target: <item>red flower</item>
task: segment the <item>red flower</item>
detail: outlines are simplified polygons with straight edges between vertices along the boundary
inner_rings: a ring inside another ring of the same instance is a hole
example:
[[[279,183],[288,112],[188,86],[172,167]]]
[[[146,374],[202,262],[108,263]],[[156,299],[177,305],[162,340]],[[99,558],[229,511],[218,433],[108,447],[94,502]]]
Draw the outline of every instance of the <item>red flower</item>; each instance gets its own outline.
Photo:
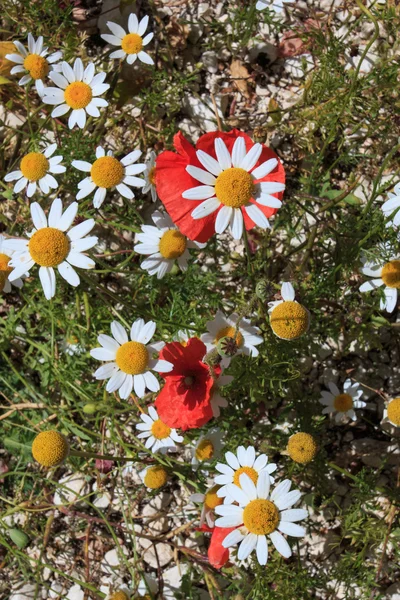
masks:
[[[177,153],[165,151],[158,156],[156,164],[156,179],[157,193],[175,224],[190,239],[205,243],[215,232],[221,233],[229,226],[234,237],[240,240],[243,232],[243,222],[247,230],[257,225],[264,229],[270,226],[267,218],[274,215],[281,204],[280,200],[284,187],[285,175],[283,167],[276,154],[269,148],[262,144],[256,144],[244,133],[234,129],[229,132],[212,132],[201,136],[194,148],[180,132],[174,136],[174,143]]]
[[[211,405],[211,393],[214,382],[207,366],[202,361],[207,352],[205,344],[197,338],[190,338],[185,348],[179,341],[166,344],[160,353],[160,359],[167,360],[174,365],[173,371],[162,374],[166,381],[165,385],[155,401],[155,405],[160,419],[170,427],[184,430],[201,427],[213,417],[213,413]],[[221,370],[219,366],[215,369],[216,375],[220,374]]]
[[[208,549],[208,555],[209,561],[211,565],[218,569],[222,568],[229,560],[229,549],[222,546],[222,543],[226,536],[233,531],[236,527],[228,528],[222,528],[215,526],[212,533],[210,545]]]

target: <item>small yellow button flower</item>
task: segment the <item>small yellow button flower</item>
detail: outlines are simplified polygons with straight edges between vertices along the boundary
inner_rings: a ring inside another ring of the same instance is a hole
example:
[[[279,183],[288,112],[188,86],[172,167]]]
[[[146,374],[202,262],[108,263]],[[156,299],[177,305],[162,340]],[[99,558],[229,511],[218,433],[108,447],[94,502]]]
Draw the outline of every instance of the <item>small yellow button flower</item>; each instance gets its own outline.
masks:
[[[63,462],[67,457],[69,453],[69,444],[64,435],[54,430],[42,432],[35,437],[32,446],[32,454],[34,459],[43,466],[48,467],[53,467]]]
[[[316,441],[311,434],[300,432],[290,436],[287,447],[287,451],[291,459],[296,462],[302,464],[306,464],[312,461],[316,456],[318,449]]]

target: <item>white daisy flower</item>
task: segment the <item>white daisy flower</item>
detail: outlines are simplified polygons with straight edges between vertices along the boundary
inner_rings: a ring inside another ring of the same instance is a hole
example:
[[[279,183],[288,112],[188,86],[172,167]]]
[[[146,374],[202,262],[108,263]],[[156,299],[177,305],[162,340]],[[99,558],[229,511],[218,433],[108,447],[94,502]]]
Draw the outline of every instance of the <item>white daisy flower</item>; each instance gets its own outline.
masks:
[[[76,336],[72,335],[63,340],[62,345],[62,349],[64,353],[70,356],[78,355],[82,354],[85,350],[79,342],[79,340]]]
[[[155,165],[156,159],[156,153],[153,151],[151,151],[149,159],[146,162],[146,170],[144,171],[144,175],[146,183],[142,190],[144,194],[145,193],[151,192],[152,200],[154,202],[156,202],[158,197],[157,196],[155,181],[156,163]]]
[[[112,592],[107,595],[105,599],[106,600],[130,600],[133,595],[133,591],[128,588],[129,587],[124,586],[120,586]]]
[[[384,285],[384,297],[380,301],[380,309],[385,310],[389,313],[393,312],[397,304],[398,290],[400,287],[400,258],[393,258],[387,262],[379,262],[363,260],[364,265],[360,271],[372,279],[362,284],[359,288],[360,292],[368,292]]]
[[[277,13],[279,13],[283,12],[286,3],[290,2],[291,4],[294,0],[258,0],[256,4],[256,9],[260,11],[265,10],[267,7]]]
[[[136,239],[139,243],[134,246],[134,250],[140,254],[150,256],[141,263],[141,268],[147,270],[150,276],[157,274],[158,279],[162,278],[171,271],[176,261],[179,267],[183,272],[187,270],[187,263],[190,256],[189,249],[195,248],[199,249],[204,248],[206,244],[192,241],[185,237],[174,224],[168,215],[159,211],[155,211],[152,215],[152,219],[156,226],[142,225],[142,233],[136,234]]]
[[[160,388],[159,382],[151,371],[163,373],[173,370],[173,364],[167,361],[152,358],[152,354],[159,351],[163,347],[164,343],[148,344],[155,333],[156,323],[152,321],[145,323],[143,319],[137,319],[132,325],[130,332],[130,342],[125,328],[114,320],[111,324],[112,337],[102,334],[98,336],[98,341],[102,347],[90,350],[91,356],[97,360],[104,361],[111,361],[97,369],[94,375],[98,380],[109,379],[106,388],[107,392],[112,393],[119,389],[120,399],[128,399],[133,389],[138,397],[143,397],[147,388],[152,392],[157,392]]]
[[[30,271],[34,264],[39,265],[39,276],[46,299],[54,297],[56,289],[56,281],[54,269],[57,267],[59,274],[72,286],[79,286],[80,278],[73,267],[78,267],[84,269],[92,269],[95,265],[94,261],[82,253],[97,245],[98,240],[96,236],[85,237],[93,228],[96,222],[91,218],[70,229],[78,210],[78,203],[74,202],[63,212],[63,206],[62,201],[58,198],[53,201],[47,219],[43,210],[38,203],[32,203],[30,207],[34,228],[28,240],[6,240],[6,245],[15,251],[9,264],[14,268],[9,277],[10,281],[14,281]]]
[[[240,477],[240,486],[231,486],[230,492],[238,505],[225,505],[217,506],[215,512],[222,517],[216,520],[216,527],[239,527],[225,537],[222,543],[223,547],[228,548],[240,543],[237,556],[239,560],[246,560],[255,549],[259,565],[266,565],[268,558],[268,552],[267,535],[276,549],[285,558],[289,558],[292,554],[291,548],[282,534],[290,535],[296,538],[306,536],[305,528],[295,523],[306,518],[308,514],[305,509],[291,509],[301,497],[300,491],[296,490],[289,491],[292,483],[288,480],[284,480],[277,485],[270,495],[270,480],[266,471],[260,474],[256,484],[244,472]]]
[[[335,420],[337,423],[345,421],[347,417],[355,421],[357,417],[354,410],[356,408],[362,408],[366,406],[366,402],[359,400],[363,393],[359,383],[352,383],[350,378],[344,382],[342,393],[339,389],[332,381],[328,385],[330,391],[322,391],[319,402],[326,407],[322,410],[322,414],[336,413]]]
[[[141,479],[148,490],[156,490],[164,486],[167,482],[169,478],[169,475],[167,470],[164,466],[156,464],[145,468],[139,472],[140,479]]]
[[[400,211],[398,210],[400,207],[400,182],[394,187],[394,191],[388,194],[389,199],[381,206],[381,210],[386,218],[390,218],[394,213],[394,216],[392,220],[386,223],[387,228],[393,226],[399,227],[400,223]]]
[[[104,99],[99,97],[109,89],[110,85],[103,82],[106,77],[106,73],[102,72],[95,75],[95,67],[93,63],[89,63],[84,70],[83,64],[81,59],[77,57],[72,68],[67,62],[63,61],[61,65],[62,74],[54,71],[50,72],[49,77],[57,87],[46,87],[44,90],[43,103],[56,106],[50,115],[54,118],[59,117],[71,111],[68,122],[69,129],[72,129],[77,124],[82,130],[86,123],[86,113],[93,117],[100,117],[99,107],[104,107],[108,106],[108,102]]]
[[[281,289],[282,300],[274,301],[268,303],[269,308],[268,311],[270,315],[270,324],[275,335],[281,339],[290,340],[295,340],[308,331],[310,324],[310,313],[305,307],[295,300],[295,291],[293,285],[289,282],[282,282]]]
[[[211,391],[211,395],[210,402],[214,418],[218,418],[220,415],[220,409],[228,406],[228,400],[220,394],[220,387],[231,384],[234,378],[233,376],[227,375],[221,375],[214,384]]]
[[[176,341],[180,342],[182,346],[186,347],[187,345],[188,340],[193,337],[196,337],[196,332],[192,330],[188,329],[183,329],[185,330],[180,330],[173,336],[172,341]]]
[[[400,398],[398,397],[389,401],[384,410],[382,422],[380,423],[385,424],[389,423],[395,427],[400,427]]]
[[[8,239],[0,234],[0,293],[7,293],[11,292],[12,285],[20,289],[23,287],[23,282],[21,278],[18,278],[10,282],[8,278],[13,269],[9,264],[14,251],[6,247]]]
[[[229,491],[231,485],[240,486],[240,476],[245,473],[256,483],[261,473],[265,471],[269,475],[271,483],[274,483],[274,479],[270,474],[276,471],[277,467],[275,463],[268,464],[268,458],[265,454],[261,454],[256,458],[255,448],[250,445],[247,449],[243,446],[239,446],[236,451],[236,455],[230,451],[225,454],[225,459],[228,464],[218,463],[215,468],[222,474],[215,477],[215,483],[222,486],[218,493],[218,497],[224,497],[227,504],[233,502]]]
[[[59,71],[61,67],[55,64],[62,59],[62,52],[58,51],[48,56],[48,48],[43,46],[43,37],[39,36],[36,41],[30,32],[28,35],[28,52],[21,42],[17,41],[13,42],[20,54],[15,53],[7,54],[5,58],[18,64],[10,70],[11,74],[24,73],[23,77],[19,80],[19,85],[26,85],[34,79],[37,92],[41,98],[43,96],[44,88],[43,80],[53,71]]]
[[[66,167],[60,164],[64,157],[60,155],[52,156],[57,149],[57,144],[55,143],[46,147],[43,152],[31,152],[24,156],[21,161],[18,170],[10,172],[5,176],[4,181],[9,182],[17,180],[13,188],[14,193],[19,193],[22,189],[26,188],[26,195],[31,198],[36,191],[38,183],[40,189],[44,194],[48,194],[51,189],[57,189],[59,185],[53,174],[60,174],[66,172]]]
[[[104,40],[112,45],[121,47],[121,49],[115,51],[110,54],[110,58],[115,59],[126,59],[128,64],[133,64],[137,58],[142,62],[146,64],[153,65],[155,61],[142,49],[153,39],[154,33],[148,33],[143,39],[143,36],[147,28],[149,20],[148,16],[143,17],[140,22],[135,14],[130,14],[128,21],[128,33],[119,25],[108,20],[107,25],[113,35],[106,34],[100,35]]]
[[[141,187],[145,186],[145,181],[135,175],[143,172],[146,168],[146,164],[134,164],[140,157],[142,153],[140,150],[135,150],[130,153],[120,160],[114,157],[112,152],[108,150],[107,157],[105,151],[100,145],[96,149],[96,161],[92,164],[86,161],[76,160],[72,161],[72,166],[84,172],[90,173],[90,175],[78,183],[79,191],[76,197],[77,201],[91,194],[96,189],[93,201],[94,208],[100,208],[105,198],[107,191],[116,188],[119,193],[124,197],[130,200],[134,198],[134,194],[128,186]]]
[[[236,312],[226,317],[222,311],[218,310],[214,319],[206,323],[207,332],[201,336],[201,340],[205,343],[208,351],[212,350],[223,337],[234,337],[239,316]],[[259,334],[260,330],[257,326],[252,326],[250,320],[241,317],[236,337],[236,341],[238,348],[237,354],[244,354],[248,356],[257,357],[260,353],[256,347],[263,342],[263,338]],[[225,356],[220,363],[225,369],[230,363],[231,359]]]
[[[202,504],[202,509],[200,519],[200,528],[205,522],[212,529],[215,525],[215,508],[223,503],[223,498],[218,497],[217,493],[220,488],[217,484],[212,487],[204,494],[200,493],[196,493],[192,494],[189,498],[190,501],[196,504]]]
[[[202,464],[212,461],[219,456],[222,448],[222,432],[218,429],[213,429],[205,434],[201,435],[195,443],[190,449],[192,454],[191,465],[196,469]]]
[[[285,189],[285,184],[271,181],[256,183],[273,171],[279,162],[273,157],[254,169],[263,149],[262,144],[256,143],[247,153],[244,138],[239,136],[233,145],[232,156],[221,138],[216,138],[214,143],[217,160],[201,150],[197,150],[196,155],[205,170],[192,165],[186,167],[187,172],[203,185],[191,188],[182,193],[182,197],[189,200],[204,200],[191,213],[192,219],[200,219],[218,211],[215,223],[215,233],[223,233],[229,225],[232,234],[235,239],[241,239],[243,232],[243,211],[261,228],[271,228],[268,219],[256,204],[249,202],[253,198],[259,205],[275,208],[281,208],[282,201],[270,194],[281,192]]]
[[[137,430],[142,432],[136,436],[140,439],[147,438],[145,445],[145,448],[152,449],[153,454],[159,450],[166,452],[169,449],[176,449],[176,443],[180,443],[183,441],[183,437],[177,434],[176,430],[163,423],[154,407],[150,406],[148,408],[148,414],[141,413],[140,417],[143,422],[136,425]]]

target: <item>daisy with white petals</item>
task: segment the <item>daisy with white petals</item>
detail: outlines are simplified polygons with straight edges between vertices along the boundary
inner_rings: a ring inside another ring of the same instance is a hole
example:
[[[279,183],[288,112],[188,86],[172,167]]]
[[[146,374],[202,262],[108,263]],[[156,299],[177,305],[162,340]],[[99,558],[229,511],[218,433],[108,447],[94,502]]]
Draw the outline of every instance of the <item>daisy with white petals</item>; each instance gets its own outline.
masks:
[[[244,473],[240,476],[240,486],[230,486],[230,493],[237,504],[216,506],[215,512],[221,516],[215,523],[217,527],[238,527],[226,536],[222,543],[223,547],[227,548],[240,544],[237,556],[239,560],[246,560],[255,549],[259,565],[266,565],[268,558],[268,537],[278,552],[285,558],[289,558],[292,554],[291,548],[282,533],[297,538],[305,536],[306,530],[296,523],[306,518],[308,514],[305,509],[292,509],[291,507],[297,503],[301,496],[300,490],[290,490],[292,483],[288,480],[281,481],[270,494],[270,481],[268,475],[265,471],[259,475],[256,485],[249,476]]]
[[[217,493],[219,497],[225,497],[225,503],[231,503],[233,501],[229,493],[230,486],[234,485],[239,487],[239,478],[244,472],[256,483],[261,473],[266,472],[270,478],[270,482],[273,483],[275,479],[270,475],[277,470],[277,465],[273,463],[268,464],[268,458],[265,454],[261,454],[256,458],[255,448],[250,445],[247,449],[243,446],[239,446],[236,451],[236,455],[230,451],[225,454],[225,459],[228,464],[218,463],[215,468],[222,474],[215,477],[215,483],[222,486]]]
[[[19,85],[26,85],[34,79],[37,92],[42,97],[44,90],[43,80],[53,71],[60,71],[61,67],[56,63],[63,58],[62,52],[58,51],[48,56],[48,48],[43,46],[43,37],[39,36],[36,41],[30,32],[28,35],[28,52],[21,42],[17,41],[13,42],[20,54],[16,53],[7,54],[5,58],[18,64],[11,69],[11,74],[17,74],[24,73],[23,77],[19,80]]]
[[[398,290],[400,287],[400,258],[396,257],[387,262],[381,261],[376,262],[372,261],[363,260],[364,264],[360,271],[365,275],[372,278],[364,283],[359,288],[360,292],[368,292],[384,286],[384,297],[380,301],[380,309],[385,310],[389,313],[393,312],[396,306],[398,297]]]
[[[342,422],[349,418],[355,421],[357,417],[354,409],[362,408],[366,406],[365,402],[360,400],[362,394],[362,390],[359,383],[352,383],[351,379],[347,379],[344,383],[342,393],[339,389],[332,381],[328,385],[330,391],[322,391],[319,402],[326,407],[322,410],[322,414],[335,413],[335,419],[337,423]]]
[[[22,288],[23,282],[21,278],[18,278],[10,282],[8,278],[13,269],[9,264],[14,251],[6,247],[7,238],[0,234],[0,295],[2,292],[7,293],[11,292],[12,287],[11,284],[18,288]]]
[[[142,62],[146,64],[153,65],[154,61],[143,49],[153,38],[154,33],[149,33],[143,37],[147,28],[149,20],[148,16],[143,17],[140,22],[135,14],[130,14],[128,21],[128,33],[119,25],[110,21],[106,23],[113,35],[107,34],[100,35],[104,40],[112,45],[122,48],[115,51],[110,54],[110,58],[115,59],[126,59],[128,64],[133,64],[137,58]]]
[[[387,222],[386,225],[388,227],[392,226],[399,227],[400,225],[400,211],[398,210],[400,207],[400,182],[394,187],[394,191],[388,194],[389,199],[381,206],[381,210],[386,218],[390,218],[393,214],[394,215],[392,220]]]
[[[247,153],[244,137],[238,137],[233,145],[232,156],[222,138],[216,138],[214,144],[217,160],[201,150],[197,150],[196,155],[204,170],[193,165],[187,165],[186,170],[191,176],[202,184],[184,191],[182,197],[186,199],[195,201],[204,200],[191,213],[192,219],[200,219],[218,211],[215,223],[215,233],[223,233],[229,225],[233,238],[238,239],[242,238],[244,218],[243,211],[261,228],[271,228],[268,219],[256,204],[277,209],[281,207],[282,202],[271,194],[281,192],[286,188],[284,183],[271,181],[263,182],[258,182],[274,170],[278,163],[276,158],[269,159],[254,169],[261,155],[263,148],[262,144],[255,143]],[[255,203],[249,201],[254,198]]]
[[[191,463],[194,469],[198,468],[200,464],[208,463],[216,458],[218,458],[222,448],[222,432],[218,429],[213,429],[208,432],[200,436],[192,447],[191,446],[192,458]]]
[[[136,239],[139,243],[134,246],[134,250],[139,254],[148,255],[149,257],[141,263],[141,268],[147,270],[150,275],[157,275],[158,280],[162,278],[171,271],[176,260],[181,271],[187,271],[187,263],[190,256],[189,249],[195,248],[199,249],[204,248],[206,244],[192,241],[185,237],[173,223],[168,215],[159,211],[155,211],[152,215],[152,219],[156,226],[142,225],[142,233],[136,235]]]
[[[55,143],[46,147],[43,152],[31,152],[25,155],[20,162],[19,169],[11,172],[6,175],[4,179],[7,182],[16,181],[13,191],[18,194],[22,189],[26,188],[27,197],[31,197],[37,190],[37,184],[44,194],[48,194],[51,189],[57,189],[59,184],[53,175],[66,172],[66,167],[60,164],[63,159],[61,155],[52,156],[57,149],[57,144]]]
[[[57,268],[60,275],[72,286],[78,286],[80,282],[79,276],[73,267],[78,267],[84,269],[92,269],[95,265],[94,261],[82,253],[97,245],[98,240],[96,236],[85,237],[93,228],[96,222],[92,219],[86,220],[71,228],[78,211],[78,203],[74,202],[63,212],[62,201],[58,198],[53,201],[47,218],[43,210],[38,203],[32,203],[30,207],[34,228],[28,240],[18,239],[10,239],[5,242],[5,247],[15,251],[9,264],[14,268],[9,277],[9,281],[15,281],[30,270],[35,264],[39,265],[39,276],[46,299],[50,299],[55,295],[56,287],[55,268]]]
[[[149,159],[146,162],[146,168],[144,172],[144,176],[146,184],[143,188],[143,193],[151,192],[152,201],[155,202],[157,201],[157,196],[155,180],[156,170],[156,153],[151,150]]]
[[[80,181],[78,185],[79,191],[76,197],[79,200],[87,196],[96,190],[93,200],[93,204],[95,208],[100,208],[106,196],[107,191],[115,188],[124,197],[128,199],[134,199],[134,194],[128,186],[141,187],[145,186],[145,181],[135,175],[143,172],[146,168],[146,164],[134,164],[140,157],[142,153],[140,150],[135,150],[130,153],[120,160],[114,157],[112,152],[108,150],[107,157],[105,151],[100,145],[96,149],[96,159],[93,164],[80,160],[76,160],[72,161],[72,166],[84,172],[90,173],[91,175]]]
[[[213,320],[206,323],[207,332],[201,336],[201,340],[205,343],[208,351],[212,350],[223,337],[235,337],[236,326],[239,316],[236,312],[226,317],[222,311],[218,310]],[[237,354],[243,354],[254,357],[258,356],[260,351],[255,347],[263,343],[263,338],[259,335],[260,330],[257,326],[252,326],[250,320],[241,317],[239,326],[236,334]],[[222,360],[222,366],[227,367],[230,363],[230,357],[224,357]]]
[[[148,409],[148,414],[141,413],[140,417],[143,422],[136,425],[136,429],[141,432],[136,436],[140,439],[146,439],[145,447],[152,450],[153,454],[159,450],[165,452],[169,449],[176,449],[176,443],[180,443],[183,441],[183,437],[178,435],[175,429],[171,428],[160,419],[156,410],[154,407],[150,406]]]
[[[50,115],[54,118],[59,117],[71,111],[68,122],[69,129],[71,129],[77,124],[82,130],[86,123],[86,113],[93,117],[100,117],[99,108],[108,106],[108,102],[104,99],[99,97],[109,89],[110,85],[103,82],[106,77],[106,73],[102,72],[95,75],[95,67],[93,63],[89,63],[85,69],[81,59],[77,58],[74,63],[73,68],[64,60],[61,65],[62,73],[58,73],[54,71],[50,72],[49,77],[57,87],[46,87],[44,90],[43,103],[56,106]]]
[[[171,362],[152,358],[152,354],[159,351],[163,347],[164,343],[148,344],[155,333],[156,323],[152,321],[145,323],[143,319],[137,319],[133,324],[130,331],[130,341],[124,327],[114,320],[111,324],[112,337],[102,334],[98,336],[98,341],[102,347],[91,350],[90,355],[98,361],[111,361],[97,369],[94,375],[99,380],[109,379],[106,388],[107,392],[112,393],[119,389],[120,399],[127,399],[134,388],[137,397],[144,397],[147,388],[153,392],[159,391],[160,387],[158,380],[151,371],[163,373],[171,371],[173,367]]]

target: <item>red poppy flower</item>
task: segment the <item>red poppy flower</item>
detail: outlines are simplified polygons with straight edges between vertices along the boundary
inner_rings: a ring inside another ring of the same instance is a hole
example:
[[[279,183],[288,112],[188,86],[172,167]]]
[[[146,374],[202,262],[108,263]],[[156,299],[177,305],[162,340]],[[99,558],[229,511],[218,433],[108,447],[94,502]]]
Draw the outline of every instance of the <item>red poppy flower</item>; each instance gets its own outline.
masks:
[[[170,427],[184,430],[201,427],[213,417],[213,412],[211,404],[211,393],[214,382],[212,378],[208,367],[202,360],[207,352],[205,344],[197,338],[190,338],[185,347],[179,342],[174,342],[166,344],[160,353],[160,359],[167,360],[174,365],[173,371],[162,374],[166,381],[162,390],[155,401],[155,405],[160,419]],[[221,371],[219,366],[214,370],[218,376]]]
[[[222,568],[229,560],[229,549],[222,546],[222,543],[226,536],[233,531],[236,527],[228,528],[222,528],[215,526],[212,533],[210,545],[208,549],[208,555],[209,561],[211,565],[218,569]]]
[[[282,193],[285,187],[285,172],[277,155],[269,148],[262,144],[255,143],[244,133],[234,129],[227,133],[218,131],[202,135],[194,148],[180,132],[174,136],[174,143],[177,154],[166,150],[158,156],[156,164],[156,179],[157,193],[174,222],[185,236],[192,240],[206,242],[215,232],[222,233],[229,226],[233,236],[239,240],[242,236],[244,223],[246,229],[252,229],[256,225],[264,229],[270,227],[268,218],[274,214],[281,205]]]

